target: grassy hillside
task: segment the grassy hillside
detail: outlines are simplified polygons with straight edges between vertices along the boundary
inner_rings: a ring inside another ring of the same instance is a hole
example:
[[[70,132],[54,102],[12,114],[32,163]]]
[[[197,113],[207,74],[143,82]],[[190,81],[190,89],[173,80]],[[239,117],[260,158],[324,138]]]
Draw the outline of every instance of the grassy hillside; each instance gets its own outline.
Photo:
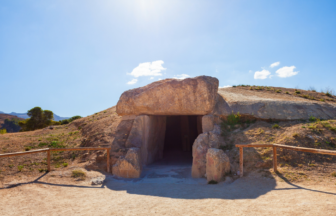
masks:
[[[110,146],[114,138],[116,128],[120,121],[121,117],[118,117],[114,107],[108,109],[84,118],[78,119],[67,125],[54,126],[34,131],[15,133],[0,135],[0,154],[5,153],[27,151],[35,149],[39,149],[48,147],[57,148],[79,147],[90,146],[100,146],[105,147]],[[37,176],[46,171],[46,153],[28,155],[0,159],[0,180],[4,180],[6,177],[21,176]],[[52,153],[51,165],[52,170],[63,169],[72,166],[83,166],[103,170],[106,168],[105,162],[106,158],[106,153],[101,151],[89,152],[81,151],[79,152],[56,152]]]

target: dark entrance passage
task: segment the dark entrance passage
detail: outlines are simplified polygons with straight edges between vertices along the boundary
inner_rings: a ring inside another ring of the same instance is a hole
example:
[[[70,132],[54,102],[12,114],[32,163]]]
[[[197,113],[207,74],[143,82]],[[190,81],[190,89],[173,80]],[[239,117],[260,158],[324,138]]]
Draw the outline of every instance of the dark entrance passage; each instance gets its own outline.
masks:
[[[166,123],[166,130],[164,143],[163,156],[163,160],[168,163],[172,163],[174,164],[179,163],[183,163],[183,164],[187,163],[192,164],[192,146],[200,131],[199,128],[199,124],[198,119],[201,119],[197,116],[167,116]]]

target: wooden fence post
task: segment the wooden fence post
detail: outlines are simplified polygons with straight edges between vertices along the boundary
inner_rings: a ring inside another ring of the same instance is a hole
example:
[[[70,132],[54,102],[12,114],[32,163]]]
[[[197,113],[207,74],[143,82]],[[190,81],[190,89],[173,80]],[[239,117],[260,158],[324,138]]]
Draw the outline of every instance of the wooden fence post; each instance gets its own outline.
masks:
[[[240,177],[243,177],[243,147],[239,147],[240,162]]]
[[[273,147],[273,166],[274,172],[277,172],[277,149],[274,145]]]
[[[110,172],[110,152],[108,148],[106,149],[107,151],[107,172]]]
[[[50,155],[51,157],[50,152],[50,148],[47,152],[47,169],[49,173],[51,171],[50,166]]]

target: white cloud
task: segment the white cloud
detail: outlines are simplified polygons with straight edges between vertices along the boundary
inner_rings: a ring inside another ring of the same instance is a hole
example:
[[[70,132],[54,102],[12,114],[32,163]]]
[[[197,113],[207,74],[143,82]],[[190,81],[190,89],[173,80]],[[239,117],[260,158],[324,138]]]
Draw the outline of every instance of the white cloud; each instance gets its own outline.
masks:
[[[128,85],[132,85],[136,83],[137,83],[138,80],[137,79],[132,79],[131,81],[127,82]]]
[[[295,67],[296,68],[295,66],[289,66],[291,67],[284,66],[286,67],[283,67],[277,70],[276,73],[279,77],[284,78],[290,77],[298,74],[299,73],[298,71],[294,71]]]
[[[146,76],[162,76],[161,70],[162,71],[167,69],[162,66],[162,64],[165,62],[161,60],[156,61],[141,63],[135,68],[133,70],[129,75],[131,75],[137,78],[137,77]]]
[[[178,75],[174,75],[176,76],[172,78],[179,79],[185,79],[191,76],[186,74],[185,74],[182,74]]]
[[[230,85],[225,85],[227,86],[219,87],[220,88],[228,88],[233,86]]]
[[[279,66],[280,62],[275,62],[270,65],[271,68]]]
[[[154,79],[154,77],[150,77],[150,80]]]
[[[268,77],[271,73],[267,70],[263,69],[265,70],[260,71],[256,71],[254,75],[254,79],[264,79],[268,78]]]

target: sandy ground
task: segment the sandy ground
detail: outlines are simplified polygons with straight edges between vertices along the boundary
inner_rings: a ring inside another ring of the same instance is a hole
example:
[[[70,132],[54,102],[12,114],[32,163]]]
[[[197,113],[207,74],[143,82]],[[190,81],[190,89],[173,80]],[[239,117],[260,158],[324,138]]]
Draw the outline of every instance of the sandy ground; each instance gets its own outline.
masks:
[[[271,178],[259,177],[252,173],[235,181],[228,180],[216,185],[208,185],[205,179],[191,179],[190,174],[190,166],[165,166],[153,165],[145,170],[143,178],[132,180],[118,179],[108,174],[103,185],[92,186],[85,182],[62,183],[60,178],[53,179],[47,176],[56,174],[50,173],[31,184],[26,184],[6,189],[0,189],[0,209],[1,215],[306,215],[335,215],[336,209],[336,184],[332,183],[306,186],[289,183]]]

